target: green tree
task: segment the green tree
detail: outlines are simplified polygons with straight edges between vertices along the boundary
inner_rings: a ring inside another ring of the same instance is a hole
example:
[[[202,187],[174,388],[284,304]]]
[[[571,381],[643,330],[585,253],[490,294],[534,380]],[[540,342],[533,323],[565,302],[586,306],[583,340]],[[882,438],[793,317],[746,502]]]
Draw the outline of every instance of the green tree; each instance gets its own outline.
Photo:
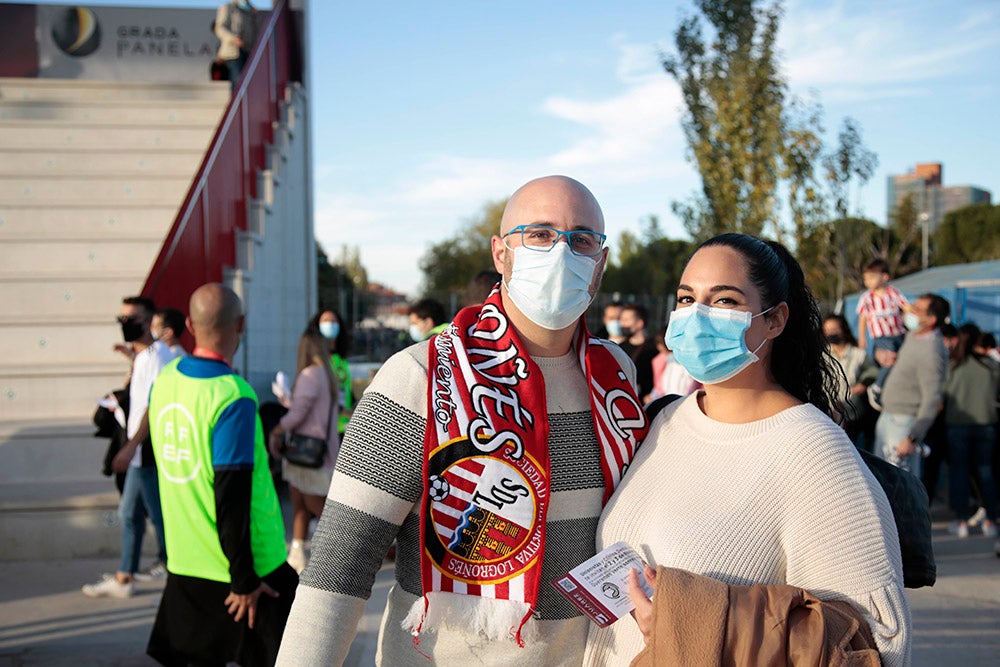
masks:
[[[691,157],[702,178],[702,191],[686,202],[674,202],[673,209],[694,239],[700,240],[728,230],[760,235],[774,218],[780,161],[784,148],[783,107],[787,86],[779,71],[775,46],[781,12],[778,3],[762,9],[756,0],[697,0],[696,4],[715,34],[706,39],[702,34],[702,21],[696,16],[685,18],[675,33],[676,54],[661,54],[662,65],[680,86],[686,110],[682,123]]]
[[[795,248],[801,248],[807,237],[821,224],[826,221],[826,201],[815,169],[822,152],[822,107],[817,101],[807,102],[794,98],[786,110],[785,127],[786,136],[784,152],[782,177],[788,181],[789,195],[788,201],[792,219]]]
[[[690,241],[668,239],[662,233],[657,216],[650,216],[641,223],[641,237],[627,231],[623,232],[617,244],[617,252],[609,263],[602,281],[601,291],[606,294],[619,293],[628,298],[640,295],[656,297],[674,295],[684,265],[693,247]]]
[[[1000,206],[983,203],[969,206],[947,213],[933,236],[933,243],[935,263],[941,265],[992,260],[1000,259]]]
[[[859,188],[864,186],[874,174],[878,166],[877,154],[865,147],[862,139],[860,125],[856,120],[848,117],[843,120],[838,139],[838,146],[835,151],[824,157],[823,162],[826,177],[833,197],[834,209],[839,217],[845,218],[849,215],[850,193],[850,183],[856,179]]]
[[[494,268],[491,252],[491,238],[499,230],[506,199],[485,204],[479,216],[466,221],[461,229],[452,236],[432,245],[419,259],[419,267],[423,273],[422,294],[439,297],[444,294],[462,294],[471,278],[481,271]]]
[[[921,229],[918,210],[912,194],[909,194],[901,201],[894,214],[889,220],[876,255],[885,259],[889,264],[895,278],[921,269]]]
[[[341,247],[339,258],[331,262],[323,247],[317,241],[316,246],[317,262],[318,301],[321,309],[331,308],[340,312],[342,316],[354,322],[359,321],[368,313],[368,301],[366,297],[368,285],[367,272],[361,264],[359,250],[355,248]]]
[[[808,284],[816,297],[829,309],[846,293],[851,293],[863,289],[862,276],[862,266],[875,256],[882,256],[882,248],[885,243],[886,229],[871,220],[862,218],[843,218],[820,225],[810,231],[798,248],[797,258],[802,266]],[[840,249],[840,253],[831,251],[831,249]]]

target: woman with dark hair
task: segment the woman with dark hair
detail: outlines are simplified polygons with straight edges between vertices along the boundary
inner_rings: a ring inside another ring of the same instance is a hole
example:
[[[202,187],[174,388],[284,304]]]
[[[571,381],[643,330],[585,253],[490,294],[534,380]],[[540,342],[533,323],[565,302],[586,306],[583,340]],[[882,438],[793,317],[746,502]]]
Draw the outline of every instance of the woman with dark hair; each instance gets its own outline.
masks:
[[[1000,366],[990,358],[979,354],[976,348],[982,334],[976,325],[968,323],[958,328],[958,342],[951,354],[944,388],[945,404],[945,422],[947,429],[949,452],[949,504],[956,517],[955,533],[962,539],[969,536],[970,502],[970,475],[977,474],[982,503],[987,518],[982,523],[983,534],[988,537],[997,537],[997,490],[992,468],[993,452],[998,418],[996,404],[1000,382]]]
[[[349,365],[347,359],[350,349],[350,335],[349,328],[337,312],[331,309],[325,309],[314,315],[308,323],[307,330],[316,332],[326,340],[330,366],[338,384],[339,415],[338,422],[338,433],[343,436],[353,408],[353,399],[352,380]]]
[[[869,411],[867,399],[867,386],[873,382],[879,369],[858,344],[844,315],[830,314],[823,319],[822,327],[830,354],[828,361],[836,361],[843,374],[835,369],[839,379],[835,398],[842,407],[843,417],[841,424],[848,436],[856,445],[859,437],[865,428]],[[865,442],[866,449],[870,450],[872,442]]]
[[[282,459],[282,476],[288,482],[293,510],[293,529],[288,561],[297,572],[302,572],[308,559],[307,547],[308,529],[311,518],[321,516],[332,477],[340,441],[337,431],[337,382],[328,363],[324,338],[318,332],[307,329],[300,338],[297,354],[297,371],[287,412],[270,433],[269,450],[274,457],[280,458],[284,443],[284,433],[291,433],[326,440],[327,448],[322,467],[310,468]]]
[[[677,289],[677,307],[668,323],[667,345],[703,389],[664,408],[653,420],[647,437],[597,526],[598,550],[624,540],[660,572],[646,568],[647,582],[671,581],[678,572],[715,586],[753,586],[777,595],[792,589],[830,610],[834,606],[864,621],[852,627],[870,631],[883,665],[906,665],[910,657],[910,616],[896,528],[887,498],[846,435],[828,416],[837,413],[837,371],[829,362],[820,315],[797,262],[782,245],[741,234],[723,234],[701,244],[688,261]],[[603,629],[591,626],[586,665],[628,665],[644,648],[693,625],[677,614],[652,614],[652,603],[640,589],[637,573],[630,574],[635,622],[626,618]],[[732,609],[723,633],[751,644],[762,639],[759,614],[741,615]],[[684,601],[682,592],[657,590],[657,603],[672,601],[695,615],[709,602],[699,597]],[[677,636],[681,644],[698,645],[702,637]],[[727,654],[736,665],[747,662],[733,655]],[[808,632],[807,642],[824,641]]]

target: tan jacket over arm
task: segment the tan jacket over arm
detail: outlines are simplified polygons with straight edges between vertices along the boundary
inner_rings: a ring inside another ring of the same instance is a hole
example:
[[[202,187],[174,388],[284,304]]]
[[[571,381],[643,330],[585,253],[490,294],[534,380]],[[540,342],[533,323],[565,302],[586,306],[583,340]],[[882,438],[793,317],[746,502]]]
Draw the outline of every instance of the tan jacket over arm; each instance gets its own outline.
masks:
[[[849,602],[821,601],[803,589],[785,585],[733,586],[679,569],[659,567],[653,604],[654,631],[645,648],[631,663],[632,667],[683,665],[687,667],[713,667],[727,665],[770,667],[790,665],[829,665],[835,667],[879,667],[881,662],[867,623]]]

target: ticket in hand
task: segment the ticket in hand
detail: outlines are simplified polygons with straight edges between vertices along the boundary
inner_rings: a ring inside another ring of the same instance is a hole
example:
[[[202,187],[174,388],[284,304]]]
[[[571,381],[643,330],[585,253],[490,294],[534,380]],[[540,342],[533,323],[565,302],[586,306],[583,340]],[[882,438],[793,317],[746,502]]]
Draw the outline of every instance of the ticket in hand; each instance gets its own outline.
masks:
[[[628,594],[628,575],[631,568],[640,572],[639,581],[647,595],[651,597],[653,592],[641,574],[643,570],[643,562],[638,553],[624,542],[618,542],[608,547],[571,570],[567,574],[552,581],[552,585],[586,615],[601,627],[606,627],[633,610],[634,606]]]

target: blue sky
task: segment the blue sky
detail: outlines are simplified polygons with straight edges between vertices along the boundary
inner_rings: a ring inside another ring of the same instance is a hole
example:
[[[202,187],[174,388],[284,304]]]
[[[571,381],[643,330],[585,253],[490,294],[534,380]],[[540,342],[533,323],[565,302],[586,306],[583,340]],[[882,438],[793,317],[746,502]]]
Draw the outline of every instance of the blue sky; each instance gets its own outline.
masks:
[[[565,173],[588,184],[603,205],[612,246],[623,230],[639,230],[639,221],[654,213],[670,237],[686,235],[670,209],[671,201],[685,198],[699,186],[681,134],[679,90],[658,64],[657,50],[669,46],[679,18],[694,11],[691,0],[609,2],[596,0],[533,2],[374,2],[313,0],[310,5],[316,236],[332,256],[344,245],[357,246],[370,279],[415,296],[421,276],[416,263],[430,244],[454,234],[489,201],[505,198],[527,179],[551,173]],[[851,205],[867,216],[884,223],[887,175],[907,172],[918,162],[943,162],[945,185],[980,185],[1000,197],[1000,32],[1000,4],[996,0],[818,1],[787,0],[779,40],[783,68],[793,94],[818,97],[825,110],[826,143],[832,149],[842,117],[853,116],[862,126],[865,143],[880,156],[878,172]],[[214,6],[214,2],[92,3],[170,6]]]

